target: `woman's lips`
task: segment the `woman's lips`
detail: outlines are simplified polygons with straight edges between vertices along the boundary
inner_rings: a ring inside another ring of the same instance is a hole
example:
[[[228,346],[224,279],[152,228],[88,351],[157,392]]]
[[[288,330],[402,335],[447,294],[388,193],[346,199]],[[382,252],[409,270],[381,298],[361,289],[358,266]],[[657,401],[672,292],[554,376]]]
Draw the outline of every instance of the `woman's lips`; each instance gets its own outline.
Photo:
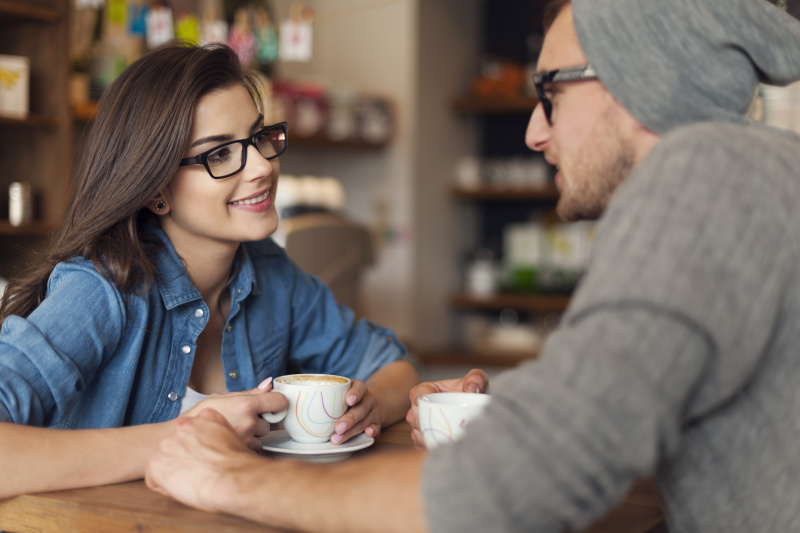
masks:
[[[254,196],[240,200],[229,202],[229,205],[234,208],[252,212],[262,212],[267,210],[271,207],[272,203],[270,196],[270,189],[267,190]]]

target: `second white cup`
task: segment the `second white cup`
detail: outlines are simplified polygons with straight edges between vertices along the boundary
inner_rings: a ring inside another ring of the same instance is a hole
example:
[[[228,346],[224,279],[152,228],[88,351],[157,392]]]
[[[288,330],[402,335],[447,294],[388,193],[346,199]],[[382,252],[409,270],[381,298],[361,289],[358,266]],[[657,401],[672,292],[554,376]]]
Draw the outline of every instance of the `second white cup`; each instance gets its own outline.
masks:
[[[449,443],[461,438],[467,426],[474,420],[482,415],[485,408],[491,400],[490,396],[486,394],[455,392],[431,393],[418,398],[419,424],[427,448],[432,449],[441,444]]]

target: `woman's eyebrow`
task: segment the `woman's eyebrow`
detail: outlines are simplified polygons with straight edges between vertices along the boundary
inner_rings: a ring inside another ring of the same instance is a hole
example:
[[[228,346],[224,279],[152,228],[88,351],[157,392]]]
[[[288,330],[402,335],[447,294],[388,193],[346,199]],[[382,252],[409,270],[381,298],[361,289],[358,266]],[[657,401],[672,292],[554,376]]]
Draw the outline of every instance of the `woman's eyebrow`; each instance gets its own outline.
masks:
[[[232,140],[234,140],[232,134],[223,134],[219,135],[215,135],[203,137],[193,142],[189,148],[212,142],[226,142]],[[261,124],[263,120],[263,115],[259,114],[258,118],[254,121],[250,129],[252,131],[258,128]]]
[[[251,127],[251,131],[255,130],[261,127],[261,126],[263,122],[263,114],[259,114],[258,118],[255,120]]]
[[[221,135],[216,135],[204,137],[197,140],[192,143],[189,147],[193,147],[212,142],[223,142],[233,140],[233,136],[230,134],[225,134]]]

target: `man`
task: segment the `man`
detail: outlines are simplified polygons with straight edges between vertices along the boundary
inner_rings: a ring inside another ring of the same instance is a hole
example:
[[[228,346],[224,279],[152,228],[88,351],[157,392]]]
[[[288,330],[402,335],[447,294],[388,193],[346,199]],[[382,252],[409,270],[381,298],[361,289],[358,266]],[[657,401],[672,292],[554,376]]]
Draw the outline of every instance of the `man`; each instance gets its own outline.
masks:
[[[525,141],[558,167],[559,213],[567,220],[600,217],[588,270],[558,330],[549,337],[540,359],[501,376],[492,384],[493,402],[459,442],[432,451],[373,457],[327,467],[269,461],[250,454],[213,411],[187,421],[150,461],[147,484],[192,505],[301,529],[328,531],[564,531],[584,528],[620,500],[635,479],[653,475],[657,478],[671,532],[800,531],[800,325],[800,176],[800,137],[748,122],[745,116],[758,81],[781,85],[800,78],[800,23],[763,0],[575,0],[558,2],[558,14],[546,34],[536,76],[541,101],[532,115]],[[486,376],[475,371],[462,380],[420,385],[411,398],[432,390],[486,390]],[[407,418],[416,426],[414,409]]]

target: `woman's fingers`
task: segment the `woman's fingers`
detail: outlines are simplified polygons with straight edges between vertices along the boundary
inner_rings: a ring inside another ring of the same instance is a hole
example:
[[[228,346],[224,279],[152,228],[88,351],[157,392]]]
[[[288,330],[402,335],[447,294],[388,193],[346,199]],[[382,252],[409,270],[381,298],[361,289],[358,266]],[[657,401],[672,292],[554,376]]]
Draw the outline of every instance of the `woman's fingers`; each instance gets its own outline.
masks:
[[[367,386],[363,381],[359,380],[352,380],[351,387],[348,391],[345,396],[345,400],[348,406],[352,407],[360,402],[368,392]]]

